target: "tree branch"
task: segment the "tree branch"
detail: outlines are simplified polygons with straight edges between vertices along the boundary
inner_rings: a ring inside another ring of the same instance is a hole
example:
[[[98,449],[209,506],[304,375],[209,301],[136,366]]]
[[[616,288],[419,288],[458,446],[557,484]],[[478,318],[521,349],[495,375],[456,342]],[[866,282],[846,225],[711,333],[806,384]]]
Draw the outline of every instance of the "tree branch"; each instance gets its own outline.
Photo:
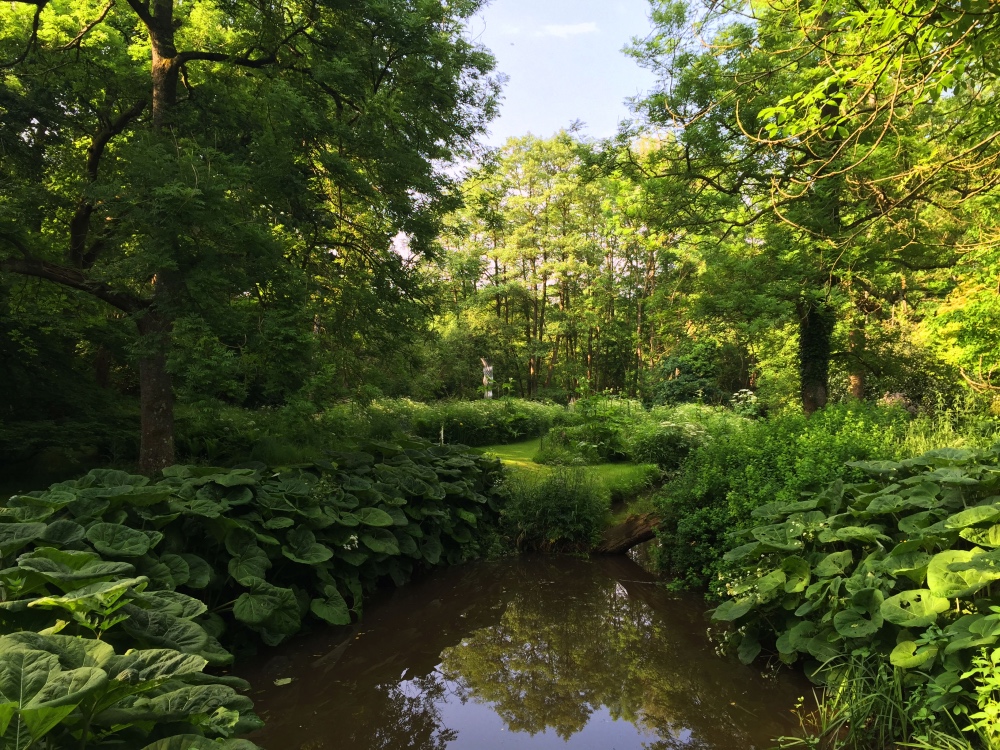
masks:
[[[129,5],[148,28],[153,22],[153,18],[148,6],[148,2],[142,2],[139,0],[125,0]]]
[[[65,51],[75,47],[79,48],[86,35],[98,25],[104,21],[108,14],[115,4],[115,0],[109,0],[97,19],[84,27],[73,40],[58,49]]]
[[[20,64],[25,60],[37,41],[41,13],[49,0],[13,0],[16,2],[20,2],[24,4],[32,4],[36,6],[32,24],[31,34],[23,52],[16,59],[9,61],[0,63],[0,69],[14,67]]]
[[[90,227],[90,219],[94,206],[86,197],[82,195],[69,225],[70,235],[69,258],[73,266],[79,268],[87,268],[95,262],[100,248],[99,244],[92,247],[90,252],[86,252],[86,243]],[[140,115],[146,107],[146,101],[141,100],[107,124],[96,135],[88,148],[86,170],[89,183],[93,184],[98,180],[100,162],[106,147],[110,140],[121,133],[129,123]]]
[[[147,309],[150,303],[131,294],[114,289],[106,284],[88,278],[82,271],[41,260],[29,257],[22,259],[15,258],[0,260],[0,270],[43,279],[90,294],[124,312],[132,314]],[[8,237],[2,238],[11,241]]]

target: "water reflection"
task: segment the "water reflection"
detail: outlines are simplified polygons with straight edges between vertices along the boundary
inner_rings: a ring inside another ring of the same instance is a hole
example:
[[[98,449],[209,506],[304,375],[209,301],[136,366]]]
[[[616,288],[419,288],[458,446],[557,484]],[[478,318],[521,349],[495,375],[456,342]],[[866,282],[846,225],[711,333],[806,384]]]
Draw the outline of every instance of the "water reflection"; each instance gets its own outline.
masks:
[[[649,750],[767,747],[771,738],[794,729],[790,708],[803,686],[795,682],[765,680],[752,670],[716,657],[704,636],[703,603],[697,598],[673,598],[655,587],[650,576],[628,560],[533,559],[446,571],[398,592],[390,600],[369,608],[363,626],[337,643],[316,636],[283,649],[266,664],[243,672],[261,690],[254,696],[269,726],[253,738],[270,749],[299,748],[448,750],[506,748],[645,748]],[[289,686],[273,687],[274,679],[293,677]]]

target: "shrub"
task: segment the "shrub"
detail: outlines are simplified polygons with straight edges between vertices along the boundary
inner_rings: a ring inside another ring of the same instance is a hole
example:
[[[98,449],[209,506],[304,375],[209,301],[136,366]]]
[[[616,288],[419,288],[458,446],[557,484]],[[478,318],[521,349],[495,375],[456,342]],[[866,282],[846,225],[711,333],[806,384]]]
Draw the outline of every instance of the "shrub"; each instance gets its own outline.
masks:
[[[847,461],[896,457],[908,418],[902,411],[855,404],[831,406],[809,417],[789,411],[766,420],[748,420],[733,417],[706,422],[705,442],[693,450],[674,479],[666,484],[656,500],[663,519],[658,535],[662,543],[657,562],[662,571],[682,585],[705,587],[717,578],[727,546],[726,533],[752,525],[751,512],[768,502],[795,502],[804,491],[814,490],[841,476],[847,481],[860,478],[859,471],[843,467]]]
[[[638,423],[625,438],[625,450],[632,462],[655,464],[665,471],[671,471],[677,469],[692,450],[704,440],[706,430],[698,424],[665,422]]]
[[[814,666],[853,654],[872,654],[907,674],[902,684],[911,692],[912,713],[923,715],[930,725],[946,716],[971,715],[971,729],[994,734],[993,713],[982,713],[998,683],[994,665],[1000,643],[1000,600],[992,586],[1000,577],[1000,448],[988,451],[942,449],[901,461],[856,462],[851,465],[865,480],[851,485],[837,480],[818,493],[793,501],[771,502],[753,512],[757,525],[740,535],[750,540],[725,554],[736,569],[725,583],[729,597],[714,611],[715,620],[734,624],[729,639],[747,664],[761,652],[774,653],[787,664],[802,659]],[[994,654],[990,661],[980,657],[984,649]]]
[[[526,472],[512,473],[500,488],[505,500],[501,516],[502,526],[517,548],[548,551],[583,551],[593,546],[599,538],[609,505],[596,481],[581,468],[559,467],[540,476]]]

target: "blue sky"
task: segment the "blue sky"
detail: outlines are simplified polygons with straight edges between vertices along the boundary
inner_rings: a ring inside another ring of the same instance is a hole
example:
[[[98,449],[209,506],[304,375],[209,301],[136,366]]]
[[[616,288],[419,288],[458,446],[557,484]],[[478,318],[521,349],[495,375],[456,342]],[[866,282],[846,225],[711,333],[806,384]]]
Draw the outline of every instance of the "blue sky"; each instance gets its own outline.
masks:
[[[470,35],[492,50],[498,59],[498,69],[509,76],[499,117],[492,125],[488,144],[501,145],[507,138],[531,132],[544,138],[580,119],[585,123],[583,134],[597,138],[613,135],[619,121],[630,116],[624,99],[649,90],[653,84],[653,77],[620,51],[633,36],[645,36],[650,30],[648,0],[493,0],[469,26]]]

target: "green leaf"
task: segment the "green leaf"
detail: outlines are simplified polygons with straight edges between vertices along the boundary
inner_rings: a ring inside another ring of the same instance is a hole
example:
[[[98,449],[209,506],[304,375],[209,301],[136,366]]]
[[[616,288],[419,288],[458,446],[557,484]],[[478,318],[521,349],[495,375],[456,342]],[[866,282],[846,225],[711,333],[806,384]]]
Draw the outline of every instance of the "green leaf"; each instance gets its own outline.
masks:
[[[187,734],[185,735],[176,735],[156,741],[143,747],[141,750],[261,750],[258,746],[246,740],[230,740],[220,743],[200,735]]]
[[[0,557],[4,557],[20,549],[26,545],[42,537],[47,527],[45,523],[0,523]]]
[[[833,530],[827,530],[820,533],[819,540],[824,543],[840,541],[851,543],[874,544],[884,541],[893,541],[884,534],[881,526],[847,526],[842,528]]]
[[[28,606],[32,608],[61,608],[74,613],[84,614],[95,611],[100,612],[113,605],[133,588],[138,592],[145,588],[148,583],[148,579],[144,577],[135,578],[91,584],[75,590],[62,596],[41,597],[30,602]]]
[[[921,667],[935,658],[938,652],[936,647],[925,645],[918,646],[915,641],[905,640],[896,645],[890,655],[890,663],[895,666],[906,669],[911,669]]]
[[[754,541],[737,547],[725,553],[723,559],[730,562],[742,560],[747,557],[758,555],[765,550],[764,546],[758,541]]]
[[[439,540],[435,538],[428,538],[420,543],[420,550],[424,560],[431,565],[435,565],[439,562],[442,551],[442,547]]]
[[[358,509],[353,512],[353,516],[362,524],[375,527],[388,527],[393,525],[393,520],[391,516],[383,510],[376,508],[367,507]]]
[[[738,648],[738,657],[743,664],[750,665],[761,651],[761,645],[755,632],[748,632],[743,637]]]
[[[314,615],[327,622],[334,625],[348,625],[351,621],[350,611],[346,602],[335,586],[331,585],[324,587],[325,598],[317,598],[312,600],[310,608]]]
[[[963,528],[960,534],[961,537],[978,546],[995,548],[1000,547],[1000,523],[987,529],[971,528]]]
[[[847,570],[853,563],[853,553],[849,550],[839,552],[831,553],[825,556],[816,566],[813,571],[816,576],[822,578],[829,578],[844,575]]]
[[[141,531],[135,530],[119,524],[99,522],[93,525],[87,530],[87,538],[98,552],[109,557],[138,557],[144,555],[150,549],[151,543],[150,537]]]
[[[946,550],[935,555],[928,564],[927,577],[927,586],[935,596],[947,598],[966,597],[985,587],[992,581],[1000,579],[1000,567],[996,567],[991,570],[978,570],[974,568],[961,569],[963,565],[969,563],[978,556],[984,554],[982,550],[965,551],[961,550]]]
[[[142,609],[133,605],[126,605],[124,611],[130,616],[121,624],[121,628],[143,645],[171,649],[195,655],[207,646],[208,634],[200,625],[190,620],[174,616],[164,611]]]
[[[964,529],[982,523],[991,522],[1000,517],[1000,508],[992,506],[979,506],[968,508],[949,517],[944,522],[945,528],[952,529]]]
[[[728,600],[722,603],[712,614],[712,619],[716,620],[729,622],[737,620],[749,612],[754,607],[754,600],[751,598],[746,598],[739,600]]]
[[[74,521],[68,520],[59,520],[47,525],[45,530],[41,537],[42,541],[60,546],[65,546],[77,543],[85,538],[86,530],[82,525]]]
[[[195,589],[202,589],[208,586],[212,577],[212,570],[208,563],[202,558],[196,555],[187,553],[184,553],[179,556],[188,564],[189,576],[186,586]]]
[[[783,590],[786,583],[786,573],[781,569],[772,571],[758,579],[756,586],[757,593],[762,602],[767,601],[774,598],[779,592]]]
[[[377,553],[391,555],[399,555],[400,552],[396,538],[391,532],[384,529],[372,529],[374,530],[360,533],[360,540],[367,548]]]
[[[271,562],[267,554],[255,544],[244,546],[241,552],[232,558],[228,564],[228,572],[237,582],[249,586],[254,579],[263,579],[267,570],[271,567]]]
[[[878,631],[882,623],[882,617],[874,618],[868,617],[866,612],[855,608],[850,608],[836,613],[833,620],[837,632],[845,637],[860,638],[868,638]]]
[[[250,625],[261,625],[276,612],[283,609],[291,610],[297,613],[297,602],[293,593],[290,589],[274,586],[260,579],[250,579],[247,583],[250,587],[250,591],[241,594],[234,605],[233,614],[239,620]]]
[[[785,573],[786,579],[784,587],[786,593],[798,593],[806,590],[809,584],[811,577],[811,571],[809,563],[801,557],[792,556],[784,559],[781,564],[781,570]]]

